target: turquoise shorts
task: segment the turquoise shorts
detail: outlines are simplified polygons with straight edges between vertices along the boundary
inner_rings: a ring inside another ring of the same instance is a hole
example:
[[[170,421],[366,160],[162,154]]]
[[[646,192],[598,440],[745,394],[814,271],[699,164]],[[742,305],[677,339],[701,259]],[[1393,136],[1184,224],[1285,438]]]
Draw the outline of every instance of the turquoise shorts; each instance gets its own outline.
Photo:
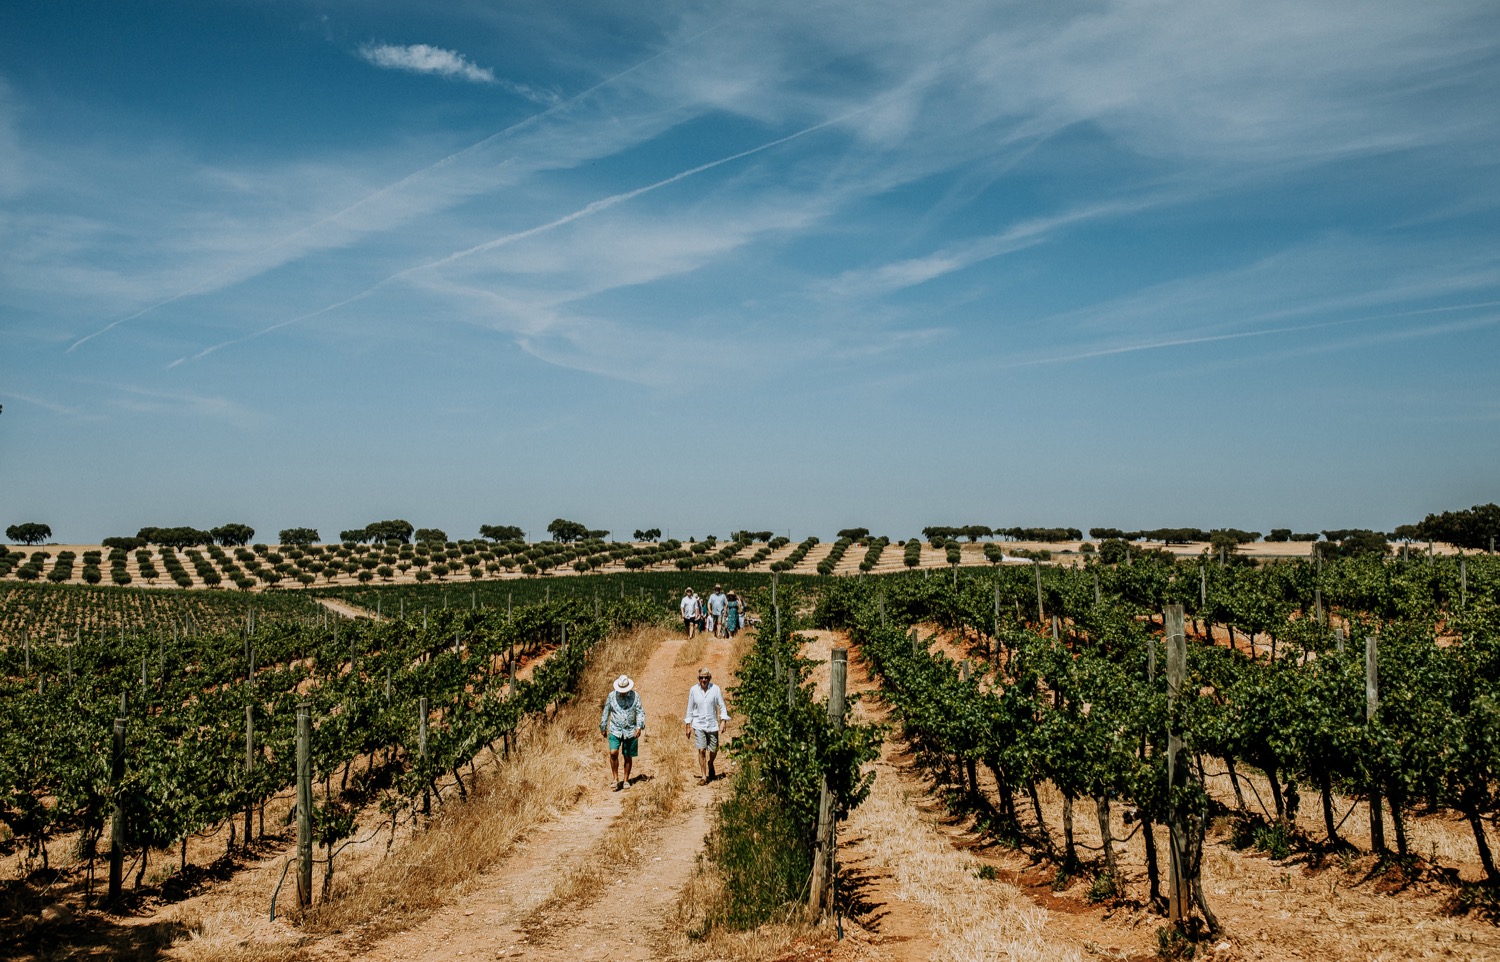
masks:
[[[638,757],[639,747],[639,737],[623,738],[610,734],[608,738],[608,745],[611,752],[621,751],[625,757],[630,758]]]

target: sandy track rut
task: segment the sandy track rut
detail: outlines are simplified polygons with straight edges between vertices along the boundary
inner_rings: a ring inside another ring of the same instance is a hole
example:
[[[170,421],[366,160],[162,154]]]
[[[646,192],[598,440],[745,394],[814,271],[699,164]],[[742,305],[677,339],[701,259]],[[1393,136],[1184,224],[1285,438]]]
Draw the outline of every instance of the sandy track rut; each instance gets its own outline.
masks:
[[[528,836],[510,857],[484,874],[472,893],[416,927],[365,949],[360,957],[393,962],[441,962],[485,958],[644,960],[662,958],[661,940],[671,926],[678,893],[689,880],[710,824],[712,803],[725,789],[725,780],[704,788],[689,779],[681,808],[660,825],[631,825],[623,815],[627,796],[645,789],[642,784],[622,792],[613,792],[602,742],[579,773],[579,802]],[[648,726],[635,774],[656,777],[665,739],[684,739],[681,721],[687,692],[694,679],[698,664],[677,665],[686,641],[678,636],[661,642],[635,681],[647,708]],[[597,851],[612,833],[640,833],[657,831],[657,840],[627,866],[606,872],[606,880],[581,903],[546,907],[556,883]],[[730,642],[709,640],[702,661],[713,670],[716,681],[724,682],[729,675]],[[603,692],[584,694],[591,701],[602,700]]]

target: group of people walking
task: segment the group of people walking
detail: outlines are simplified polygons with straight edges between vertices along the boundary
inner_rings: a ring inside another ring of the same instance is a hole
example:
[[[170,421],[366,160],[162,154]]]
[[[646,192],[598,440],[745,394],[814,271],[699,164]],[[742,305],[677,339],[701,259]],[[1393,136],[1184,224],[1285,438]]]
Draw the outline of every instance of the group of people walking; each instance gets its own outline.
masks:
[[[706,631],[715,637],[732,639],[745,623],[745,604],[732,589],[726,593],[717,583],[705,601],[699,598],[691,587],[687,588],[680,604],[681,615],[688,638],[693,638],[697,631]]]
[[[612,691],[606,696],[599,729],[607,738],[614,791],[626,789],[632,785],[632,765],[639,752],[640,739],[646,728],[646,716],[641,696],[630,677],[623,674],[614,682]],[[699,669],[696,683],[689,689],[684,721],[685,735],[694,739],[700,770],[699,785],[707,785],[718,777],[715,767],[721,736],[730,719],[720,687],[713,683],[710,670],[706,666]],[[623,775],[621,779],[621,761],[623,757]]]
[[[641,696],[630,676],[621,674],[605,698],[599,727],[608,744],[611,775],[615,792],[629,788],[635,781],[632,775],[633,762],[639,755],[640,740],[646,728],[646,715]],[[685,736],[693,739],[697,751],[701,785],[707,785],[718,777],[715,765],[722,735],[730,719],[721,689],[712,682],[711,672],[706,666],[699,669],[696,684],[690,687],[683,721]],[[686,589],[680,604],[680,611],[688,638],[693,638],[698,631],[705,631],[718,638],[732,639],[746,623],[746,606],[733,590],[726,592],[717,583],[707,599],[700,599],[691,587]]]

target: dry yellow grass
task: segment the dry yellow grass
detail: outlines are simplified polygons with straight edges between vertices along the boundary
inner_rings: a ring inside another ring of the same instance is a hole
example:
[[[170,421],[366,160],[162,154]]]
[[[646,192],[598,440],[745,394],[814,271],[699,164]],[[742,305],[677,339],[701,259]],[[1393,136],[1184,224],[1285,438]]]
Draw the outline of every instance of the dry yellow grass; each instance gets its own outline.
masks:
[[[678,654],[674,662],[675,667],[686,667],[692,665],[701,664],[710,637],[702,633],[698,633],[684,645]]]
[[[878,777],[869,799],[851,814],[845,832],[865,837],[866,864],[889,874],[896,884],[896,897],[920,904],[929,915],[940,951],[936,958],[964,962],[1002,958],[1012,960],[1080,960],[1078,952],[1051,943],[1043,936],[1048,912],[1030,902],[1014,885],[979,878],[980,862],[969,853],[954,849],[950,842],[924,820],[912,797],[892,779]]]

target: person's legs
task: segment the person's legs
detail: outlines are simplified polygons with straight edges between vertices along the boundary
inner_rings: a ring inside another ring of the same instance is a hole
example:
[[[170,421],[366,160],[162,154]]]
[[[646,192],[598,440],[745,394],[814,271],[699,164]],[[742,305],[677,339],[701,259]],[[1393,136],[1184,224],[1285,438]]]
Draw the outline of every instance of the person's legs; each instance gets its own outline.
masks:
[[[620,782],[619,775],[619,751],[617,748],[609,753],[611,773],[611,779],[618,786]],[[628,770],[628,759],[627,761],[627,772]]]
[[[719,746],[719,732],[708,732],[706,740],[706,773],[705,778],[709,781],[716,779],[715,762]]]
[[[700,771],[700,778],[707,780],[709,770],[708,753],[708,732],[694,728],[694,733]]]
[[[639,743],[637,738],[622,740],[621,753],[624,759],[624,782],[627,787],[631,784],[631,776],[634,758],[638,755]]]

